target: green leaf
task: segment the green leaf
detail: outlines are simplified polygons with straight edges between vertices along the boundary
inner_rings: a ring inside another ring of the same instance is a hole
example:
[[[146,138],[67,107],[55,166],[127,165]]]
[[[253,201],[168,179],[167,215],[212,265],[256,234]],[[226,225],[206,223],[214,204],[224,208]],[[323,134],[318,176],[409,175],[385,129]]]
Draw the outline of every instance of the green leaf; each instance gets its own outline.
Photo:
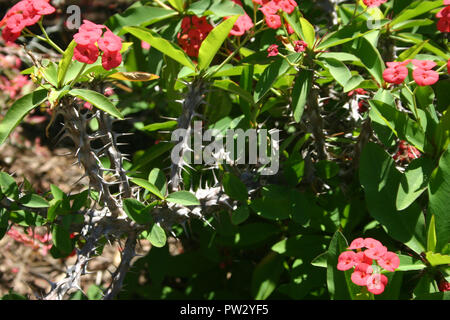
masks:
[[[141,130],[149,132],[157,131],[162,130],[171,129],[177,126],[177,121],[165,121],[167,122],[157,123],[153,123],[149,125],[145,126],[140,129]]]
[[[227,91],[238,95],[246,101],[253,105],[255,104],[253,97],[249,92],[243,89],[237,84],[231,80],[227,79],[223,79],[225,80],[216,80],[213,82],[213,86]]]
[[[337,269],[338,259],[339,256],[342,252],[347,251],[348,244],[345,238],[340,231],[336,231],[332,238],[328,249],[327,262],[327,283],[328,291],[332,300],[352,300],[356,299],[356,295],[361,291],[357,286],[353,284],[350,278],[351,274],[351,270],[341,271]]]
[[[398,57],[397,61],[404,61],[410,59],[414,59],[416,55],[420,53],[420,52],[428,42],[430,40],[426,40],[422,42],[421,42],[402,52]]]
[[[200,203],[198,199],[197,199],[195,195],[187,191],[179,191],[169,194],[168,196],[165,200],[169,202],[175,203],[187,206],[194,205],[200,205]]]
[[[379,84],[383,83],[383,77],[382,75],[385,68],[383,60],[377,48],[368,40],[364,37],[359,38],[359,45],[357,50],[355,50],[354,54],[359,57],[361,61],[365,67],[369,72],[376,80]]]
[[[302,29],[302,31],[304,39],[308,46],[308,48],[313,48],[313,47],[315,40],[315,31],[314,27],[309,21],[302,17],[300,18],[300,22]]]
[[[405,244],[419,254],[424,251],[425,236],[424,233],[424,222],[420,207],[415,204],[398,213],[396,209],[396,194],[400,182],[401,174],[396,168],[395,163],[391,156],[385,152],[382,148],[373,143],[368,143],[364,148],[361,154],[359,172],[360,182],[364,189],[367,207],[371,216],[379,222],[387,229],[387,233],[395,239]]]
[[[345,26],[337,31],[329,34],[323,40],[316,48],[318,50],[324,50],[330,47],[336,46],[356,39],[370,33],[376,30],[370,30],[366,31],[367,29],[366,25],[366,21],[356,23]]]
[[[294,119],[297,123],[300,122],[302,116],[304,111],[305,106],[307,102],[312,85],[313,73],[314,72],[307,70],[300,72],[295,81],[292,93],[292,107],[294,114]]]
[[[167,181],[163,171],[158,168],[154,168],[149,174],[148,179],[148,181],[156,187],[160,191],[161,195],[165,196],[167,192]]]
[[[286,74],[291,67],[288,62],[284,59],[277,59],[274,63],[270,64],[264,71],[261,75],[255,89],[254,98],[255,102],[259,102],[264,96],[273,86],[276,80],[281,76]],[[288,60],[292,63],[296,63],[301,56],[300,52],[287,56]]]
[[[256,267],[253,272],[251,289],[252,295],[255,300],[264,300],[268,298],[272,293],[275,289],[283,271],[283,260],[284,260],[282,256],[272,252],[267,255]]]
[[[206,38],[202,43],[199,50],[198,59],[198,68],[200,71],[204,70],[209,67],[213,59],[225,40],[226,40],[230,32],[239,16],[238,15],[228,18],[222,22],[211,31]]]
[[[57,78],[57,80],[58,88],[62,87],[64,83],[64,79],[67,71],[71,63],[75,46],[77,45],[75,41],[73,39],[64,52],[63,56],[59,63]]]
[[[427,250],[433,252],[435,251],[436,247],[437,240],[436,236],[435,217],[432,213],[431,215],[430,222],[429,221],[427,236]]]
[[[153,224],[147,236],[147,238],[153,246],[160,248],[164,246],[166,243],[167,237],[166,239],[166,234],[163,228],[157,224]]]
[[[401,22],[414,18],[423,14],[428,13],[432,10],[442,5],[442,1],[415,1],[407,7],[390,22],[390,24],[395,30],[395,26]]]
[[[128,198],[123,200],[123,208],[129,218],[138,223],[143,225],[148,224],[153,222],[153,219],[150,213],[150,211],[152,207],[150,206],[146,206],[137,200],[132,198]]]
[[[244,203],[246,203],[248,198],[248,194],[247,189],[243,182],[237,177],[234,175],[227,172],[226,172],[223,177],[223,181],[222,181],[225,193],[226,193],[232,198],[240,201]]]
[[[352,76],[352,75],[350,71],[345,64],[338,60],[333,58],[326,58],[320,60],[324,62],[325,66],[329,71],[332,77],[333,77],[343,88]]]
[[[184,0],[168,0],[168,1],[171,5],[173,7],[178,11],[181,12],[183,12],[184,8]]]
[[[450,265],[450,257],[449,255],[445,255],[438,253],[430,252],[426,252],[426,258],[431,265],[431,266],[444,265]]]
[[[58,72],[56,62],[55,64],[52,60],[48,66],[44,68],[45,67],[40,68],[40,70],[44,78],[54,87],[58,87]]]
[[[134,4],[122,13],[111,16],[106,23],[114,33],[119,33],[119,35],[126,33],[123,27],[130,26],[147,26],[174,16],[178,15],[177,11],[152,6],[148,6],[142,5],[141,1]]]
[[[436,169],[431,178],[428,190],[429,200],[429,212],[435,216],[436,234],[437,239],[436,250],[438,253],[450,239],[450,212],[448,209],[448,202],[450,198],[450,148],[448,148],[441,157],[439,163],[439,167]]]
[[[411,143],[422,152],[427,145],[425,133],[419,123],[413,120],[405,113],[398,110],[391,105],[381,101],[375,100],[370,100],[369,103],[371,106],[371,119],[373,113],[376,113],[379,118],[383,120],[385,126],[389,127],[398,138],[402,140],[406,140]]]
[[[405,255],[398,254],[398,256],[400,260],[400,264],[398,268],[394,271],[404,271],[421,270],[427,267],[426,266],[422,261],[413,258],[413,257]]]
[[[119,119],[123,119],[122,115],[111,102],[108,98],[101,94],[95,91],[84,89],[73,89],[69,91],[70,95],[77,97],[86,101],[90,103],[96,107],[102,110]]]
[[[160,51],[164,54],[168,56],[181,64],[193,70],[197,70],[196,69],[195,65],[185,52],[177,45],[163,38],[153,31],[145,28],[139,27],[124,27],[124,30],[130,33],[135,36],[139,39],[144,41],[150,44],[154,48]]]
[[[193,14],[198,16],[202,16],[210,14],[213,14],[218,17],[225,17],[237,15],[242,15],[246,13],[241,6],[231,1],[225,0],[201,0],[199,1],[193,2],[187,10],[188,13]]]
[[[426,189],[432,172],[434,168],[433,160],[425,156],[414,160],[413,160],[408,166],[404,174],[401,178],[400,183],[397,194],[396,202],[396,206],[397,210],[403,210],[410,206]]]
[[[136,184],[144,188],[149,191],[155,195],[159,198],[163,200],[164,198],[164,196],[157,187],[148,181],[143,179],[137,178],[132,178],[131,181]]]
[[[47,97],[47,90],[41,89],[33,92],[22,97],[14,102],[7,112],[0,124],[0,145],[4,143],[4,142],[13,130],[31,110],[45,101]]]
[[[248,219],[250,213],[247,205],[241,205],[243,206],[239,206],[236,210],[233,211],[231,218],[232,223],[235,225],[241,224],[242,223]]]
[[[2,194],[7,197],[17,200],[19,197],[19,190],[17,185],[15,181],[11,176],[4,172],[0,172],[0,186],[1,194]]]
[[[60,252],[64,254],[68,254],[72,252],[73,248],[72,242],[70,238],[70,233],[68,229],[64,224],[56,224],[53,226],[52,233],[52,240],[54,245]]]
[[[34,208],[46,208],[50,206],[49,202],[43,198],[36,194],[27,194],[19,199],[20,203],[27,207]]]

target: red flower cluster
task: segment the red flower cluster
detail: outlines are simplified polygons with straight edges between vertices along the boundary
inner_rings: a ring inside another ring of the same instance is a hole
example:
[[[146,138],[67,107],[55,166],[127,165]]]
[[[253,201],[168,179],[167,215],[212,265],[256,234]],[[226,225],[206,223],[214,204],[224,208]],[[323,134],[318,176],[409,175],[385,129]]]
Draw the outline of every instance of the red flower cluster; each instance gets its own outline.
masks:
[[[238,36],[242,36],[245,32],[251,29],[254,25],[250,17],[246,13],[243,15],[239,16],[232,29],[230,32],[230,35]],[[240,0],[232,0],[233,2],[242,7],[242,4]],[[226,20],[230,17],[225,17]]]
[[[192,57],[198,57],[198,53],[202,42],[212,30],[213,26],[207,21],[205,17],[198,18],[197,16],[188,16],[183,18],[181,26],[182,31],[177,35],[178,43],[187,54]]]
[[[371,7],[378,7],[382,4],[386,2],[388,0],[363,0],[363,2],[366,6]]]
[[[7,12],[5,16],[0,22],[0,27],[6,25],[2,32],[2,36],[6,43],[14,42],[20,36],[23,29],[36,23],[40,20],[42,16],[51,14],[55,12],[55,8],[49,4],[49,0],[22,0],[16,4]]]
[[[412,74],[415,81],[419,86],[426,86],[435,84],[439,79],[439,73],[431,69],[437,65],[434,61],[428,60],[419,60],[413,59],[411,60],[406,60],[402,62],[388,62],[386,63],[388,67],[384,70],[383,75],[384,80],[389,83],[397,84],[401,84],[405,79],[408,75],[408,69],[406,66],[411,62],[415,67]]]
[[[304,52],[306,50],[307,46],[308,46],[306,42],[298,40],[296,41],[294,41],[294,49],[297,53]]]
[[[401,162],[410,162],[410,161],[420,157],[421,155],[420,151],[418,149],[413,146],[409,145],[406,141],[402,140],[399,143],[398,150],[394,156],[393,155],[394,160]]]
[[[278,45],[274,44],[273,44],[269,46],[267,50],[268,52],[268,57],[277,56],[279,52],[278,49]]]
[[[439,291],[443,292],[450,291],[450,283],[444,279],[443,280],[439,282],[438,287]]]
[[[16,77],[11,80],[10,81],[7,77],[1,76],[0,77],[0,90],[1,90],[8,93],[10,98],[13,99],[21,92],[22,88],[31,82],[28,76],[24,75],[17,75]]]
[[[292,0],[253,0],[253,2],[262,6],[259,10],[262,11],[265,17],[266,24],[273,29],[279,29],[282,25],[281,17],[278,13],[282,11],[286,12],[287,14],[291,14],[294,10],[297,5],[296,1]],[[287,26],[289,34],[293,32],[293,30],[288,24]]]
[[[99,55],[99,48],[102,52],[102,65],[105,70],[110,70],[120,65],[122,58],[120,51],[122,48],[122,39],[110,31],[106,26],[93,23],[85,19],[79,29],[79,32],[74,35],[74,40],[77,44],[74,50],[74,59],[83,63],[92,64],[96,62]],[[105,33],[102,29],[106,29]]]
[[[351,96],[355,94],[356,93],[362,95],[369,93],[362,88],[358,88],[354,90],[350,90],[352,91],[348,92],[348,96]]]
[[[7,233],[7,235],[17,241],[22,243],[27,246],[33,248],[33,250],[40,250],[40,252],[43,256],[47,255],[48,251],[51,249],[52,245],[51,241],[52,237],[51,233],[49,233],[42,235],[33,232],[31,228],[27,228],[27,234],[21,233],[16,229],[12,227]]]
[[[436,15],[436,17],[440,19],[439,20],[437,24],[437,29],[442,32],[450,32],[450,1],[444,1],[444,4],[448,6],[439,11]]]
[[[381,294],[386,286],[388,281],[387,277],[379,272],[379,267],[392,272],[400,266],[400,258],[394,252],[389,252],[385,246],[384,247],[380,241],[370,238],[356,238],[347,249],[353,250],[357,250],[357,252],[351,251],[342,252],[338,258],[337,269],[341,271],[348,270],[355,267],[351,277],[352,282],[359,286],[366,286],[368,291],[374,294]],[[363,251],[361,250],[365,247],[367,250]],[[372,265],[375,259],[376,264]]]

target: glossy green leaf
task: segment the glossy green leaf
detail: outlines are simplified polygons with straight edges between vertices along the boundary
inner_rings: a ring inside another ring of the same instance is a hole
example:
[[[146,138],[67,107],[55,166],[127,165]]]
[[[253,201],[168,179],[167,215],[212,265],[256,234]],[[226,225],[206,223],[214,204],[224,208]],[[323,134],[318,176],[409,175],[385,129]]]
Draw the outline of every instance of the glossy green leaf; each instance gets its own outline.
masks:
[[[313,48],[313,47],[315,40],[315,31],[314,27],[309,21],[302,17],[300,19],[300,23],[302,28],[302,32],[304,37],[304,41],[307,43],[308,47],[309,48]]]
[[[450,267],[450,255],[444,255],[439,253],[427,252],[426,253],[426,258],[431,265],[431,266],[444,265],[449,265]]]
[[[212,85],[215,87],[219,88],[238,95],[240,97],[252,105],[254,105],[255,101],[254,103],[253,97],[249,92],[243,89],[237,84],[231,80],[227,79],[223,79],[225,80],[215,80]]]
[[[383,72],[385,68],[384,66],[384,62],[377,48],[368,40],[364,37],[359,38],[359,45],[357,49],[354,53],[358,57],[369,72],[379,84],[383,84]]]
[[[52,240],[54,245],[60,252],[64,254],[68,254],[72,252],[73,248],[72,242],[70,238],[70,233],[68,228],[62,224],[56,224],[53,226],[52,233]]]
[[[388,234],[395,239],[404,243],[419,254],[424,251],[425,243],[425,229],[423,217],[420,207],[414,204],[399,213],[396,208],[396,195],[400,181],[401,173],[396,169],[394,159],[380,147],[373,143],[368,143],[364,148],[361,154],[359,172],[360,182],[364,189],[367,206],[370,215],[383,225],[387,230]]]
[[[406,271],[421,270],[427,267],[426,266],[422,261],[421,261],[414,258],[410,256],[399,254],[398,255],[398,256],[400,260],[400,264],[398,268],[394,271]]]
[[[255,102],[260,101],[264,96],[273,86],[276,80],[281,76],[286,74],[291,67],[288,62],[284,59],[278,59],[267,67],[261,75],[255,89],[254,98]],[[288,60],[292,63],[296,63],[301,56],[301,54],[298,53],[287,56]]]
[[[242,203],[246,203],[248,198],[248,194],[246,186],[243,183],[239,178],[234,175],[230,173],[226,172],[223,177],[223,181],[222,181],[224,189],[225,192],[232,198],[244,202]]]
[[[123,119],[123,117],[119,110],[113,105],[109,99],[102,94],[98,93],[98,92],[86,89],[73,89],[69,91],[70,95],[77,97],[90,103],[96,107],[102,110],[119,119]]]
[[[172,7],[176,9],[177,11],[182,12],[184,9],[184,0],[168,0],[168,1]]]
[[[321,60],[324,62],[325,66],[329,71],[332,77],[333,77],[343,88],[352,76],[351,72],[350,71],[345,64],[338,60],[333,58],[326,58]]]
[[[57,80],[58,88],[62,87],[63,86],[66,73],[71,63],[75,46],[77,45],[75,41],[73,39],[64,52],[63,56],[59,63],[58,69]]]
[[[439,162],[439,166],[433,173],[430,181],[428,190],[429,200],[429,212],[435,216],[437,242],[436,247],[436,251],[438,252],[450,241],[450,212],[448,208],[448,202],[450,198],[450,148],[448,148],[441,157]]]
[[[242,223],[248,219],[250,213],[247,205],[243,205],[238,207],[232,213],[231,220],[233,224],[237,225]]]
[[[153,123],[149,125],[145,126],[140,129],[141,130],[149,132],[172,129],[177,126],[177,121],[165,121],[167,122],[157,123]]]
[[[143,179],[137,178],[132,178],[131,181],[136,184],[144,188],[152,193],[161,199],[164,199],[164,196],[158,188],[154,185],[148,181]]]
[[[149,240],[152,245],[159,248],[163,247],[166,243],[167,239],[166,234],[163,228],[159,225],[155,223],[156,224],[153,224],[147,236],[147,240]]]
[[[396,204],[397,210],[403,210],[410,206],[426,189],[432,172],[434,168],[433,160],[424,156],[414,160],[410,163],[405,172],[402,176],[400,182],[399,188],[397,193]]]
[[[17,185],[15,181],[10,175],[5,172],[0,172],[0,186],[1,194],[12,199],[17,200],[19,197],[19,190]]]
[[[163,38],[155,32],[151,30],[145,28],[139,27],[124,27],[124,30],[130,33],[135,36],[139,39],[148,43],[154,48],[178,62],[183,65],[193,70],[196,70],[196,68],[192,61],[182,49],[177,45]]]
[[[135,199],[129,198],[123,200],[123,208],[129,218],[138,223],[143,225],[148,224],[153,222],[153,219],[150,213],[151,208],[150,206],[146,206],[142,203]]]
[[[49,202],[40,196],[36,194],[27,194],[19,199],[19,202],[23,205],[30,208],[46,208],[50,206]]]
[[[222,22],[211,31],[206,38],[202,43],[199,50],[198,59],[198,68],[200,71],[205,69],[209,67],[213,59],[226,39],[227,39],[230,32],[239,16],[238,15],[228,18]]]
[[[296,122],[300,122],[309,96],[310,91],[312,86],[313,72],[308,70],[302,70],[296,78],[292,93],[292,107],[294,114],[294,119]]]
[[[157,188],[162,196],[165,196],[167,192],[167,181],[164,172],[158,168],[155,168],[150,171],[148,178],[148,181]]]
[[[194,205],[200,205],[200,203],[196,196],[190,192],[186,191],[177,191],[179,192],[175,192],[168,195],[165,200],[169,202],[175,203],[187,206]]]
[[[390,24],[394,30],[396,25],[402,22],[416,17],[429,12],[434,9],[442,5],[442,1],[417,1],[413,2],[399,14],[394,18]]]
[[[3,144],[4,142],[13,130],[31,110],[45,101],[47,97],[47,90],[43,89],[39,89],[22,97],[14,102],[12,106],[8,110],[5,116],[0,123],[0,144]]]

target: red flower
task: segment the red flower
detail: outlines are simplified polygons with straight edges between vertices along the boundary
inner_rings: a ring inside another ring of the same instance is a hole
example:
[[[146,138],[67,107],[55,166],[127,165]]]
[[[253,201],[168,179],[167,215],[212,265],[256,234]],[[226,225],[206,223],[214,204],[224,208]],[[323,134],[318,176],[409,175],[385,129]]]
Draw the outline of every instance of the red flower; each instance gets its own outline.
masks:
[[[450,283],[448,282],[444,279],[441,281],[440,281],[438,285],[439,291],[443,292],[450,291]]]
[[[355,264],[356,254],[352,251],[345,251],[340,254],[338,258],[338,262],[337,269],[341,271],[343,271],[351,269]]]
[[[102,65],[105,70],[110,70],[118,66],[119,66],[122,61],[122,57],[119,51],[113,52],[109,51],[105,51],[102,56]]]
[[[100,38],[102,33],[101,30],[92,30],[90,31],[80,31],[73,36],[75,42],[80,45],[87,46],[85,45],[95,44]]]
[[[380,266],[385,269],[392,272],[399,267],[400,264],[400,260],[397,254],[388,251],[377,261]]]
[[[33,0],[32,3],[34,8],[39,15],[48,15],[53,13],[56,11],[54,7],[50,5],[47,1],[43,0]]]
[[[379,241],[375,239],[371,238],[365,238],[364,241],[364,246],[368,249],[372,249],[377,247],[382,246],[382,243]]]
[[[277,56],[279,52],[278,49],[278,45],[274,44],[270,46],[269,46],[267,50],[268,52],[268,57]]]
[[[275,14],[276,15],[266,15],[265,18],[266,24],[267,24],[269,28],[276,29],[280,28],[282,25],[281,19],[280,16]]]
[[[78,61],[83,63],[92,64],[96,62],[99,55],[99,51],[96,45],[94,44],[91,44],[87,45],[77,45],[74,49],[74,59]]]
[[[11,31],[8,27],[5,27],[2,31],[2,36],[6,43],[12,43],[18,39],[16,38],[20,38],[19,37],[21,33],[22,32],[19,32],[15,33]]]
[[[103,25],[96,24],[88,20],[83,20],[83,24],[80,26],[79,31],[80,32],[88,32],[96,30],[101,30],[106,27]]]
[[[450,75],[450,58],[447,63],[447,70]]]
[[[413,77],[416,83],[420,86],[426,86],[435,84],[439,79],[439,75],[436,71],[432,70],[425,70],[420,68],[416,68],[413,72]]]
[[[428,60],[418,60],[414,59],[411,61],[414,66],[425,70],[430,70],[436,66],[437,65],[434,61]]]
[[[362,238],[357,238],[353,240],[350,245],[347,249],[359,249],[364,248],[364,239]]]
[[[45,0],[22,0],[10,8],[0,22],[0,27],[6,25],[6,28],[2,32],[2,36],[7,43],[11,43],[17,39],[24,28],[32,25],[39,21],[42,16],[54,13],[56,9]]]
[[[98,45],[101,50],[105,52],[113,52],[120,51],[122,48],[122,40],[121,38],[117,36],[109,30],[104,33],[104,34],[102,38],[98,40]]]
[[[368,291],[374,294],[380,294],[385,291],[384,290],[388,282],[388,280],[386,276],[381,274],[372,274],[366,279],[366,283]]]
[[[405,79],[408,75],[408,70],[405,66],[399,65],[395,67],[390,67],[384,70],[383,74],[383,78],[386,82],[394,84],[401,84]]]
[[[183,18],[181,27],[182,31],[177,36],[178,42],[181,47],[189,56],[194,57],[198,57],[198,52],[202,42],[213,28],[208,22],[205,17],[199,18],[195,16],[188,16]]]
[[[351,278],[352,282],[356,284],[356,285],[363,286],[367,285],[367,281],[370,275],[373,271],[372,267],[369,265],[364,263],[360,263],[355,267],[355,271],[352,273]]]
[[[363,0],[364,4],[369,7],[377,7],[386,2],[388,0]]]
[[[382,258],[387,252],[387,248],[384,246],[380,245],[380,246],[375,247],[364,251],[364,253],[367,257],[371,259],[378,260]]]
[[[356,265],[360,263],[364,263],[372,266],[373,260],[366,255],[365,252],[363,252],[361,251],[356,253],[356,256],[354,260]]]
[[[230,30],[230,35],[238,36],[242,36],[245,32],[251,29],[254,25],[250,17],[246,14],[245,15],[241,15],[236,21],[231,31]],[[228,20],[229,17],[224,18]]]
[[[297,40],[298,41],[294,41],[294,50],[299,53],[299,52],[303,52],[305,51],[307,47],[307,43],[306,42]]]

